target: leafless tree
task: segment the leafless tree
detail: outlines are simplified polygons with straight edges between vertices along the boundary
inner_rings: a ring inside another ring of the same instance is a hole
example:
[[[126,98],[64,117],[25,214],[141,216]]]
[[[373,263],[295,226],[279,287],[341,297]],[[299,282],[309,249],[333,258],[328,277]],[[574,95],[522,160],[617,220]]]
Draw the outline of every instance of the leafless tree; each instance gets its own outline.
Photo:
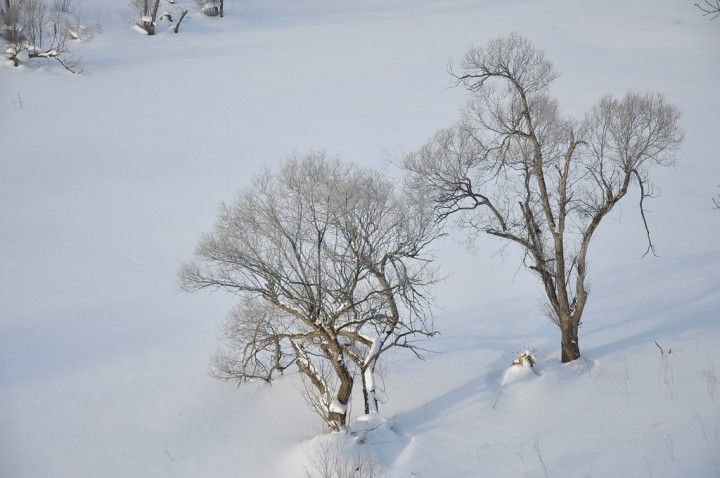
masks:
[[[22,54],[30,58],[41,58],[54,59],[70,72],[79,73],[83,68],[82,61],[72,53],[71,44],[75,41],[89,40],[100,28],[98,23],[89,22],[82,18],[78,8],[72,0],[57,0],[50,4],[43,0],[6,0],[2,15],[2,36],[6,44],[7,57],[18,67],[22,62]]]
[[[709,14],[711,20],[713,20],[719,16],[720,16],[720,0],[704,0],[703,4],[696,3],[695,6],[702,11],[704,16],[708,16]]]
[[[717,195],[717,196],[712,199],[714,204],[714,206],[713,208],[717,210],[720,210],[720,194]]]
[[[563,117],[556,99],[549,94],[549,85],[558,76],[552,64],[521,35],[512,34],[491,41],[484,47],[470,49],[465,56],[461,73],[451,73],[459,84],[467,89],[469,98],[460,121],[452,127],[438,131],[421,149],[406,156],[404,163],[412,187],[429,195],[435,205],[437,220],[442,221],[452,216],[473,235],[485,233],[519,245],[524,252],[524,263],[543,283],[550,317],[561,329],[561,361],[566,362],[580,358],[578,329],[588,296],[586,284],[588,250],[592,238],[601,222],[634,185],[638,188],[640,215],[647,231],[648,252],[654,252],[645,215],[644,201],[657,193],[649,174],[651,167],[671,165],[684,135],[678,126],[680,111],[660,95],[629,93],[622,98],[605,97],[580,121]]]
[[[5,0],[5,7],[2,11],[2,37],[6,45],[6,50],[7,58],[12,61],[16,67],[21,64],[19,56],[22,52],[27,50],[28,38],[26,16],[27,5],[22,5],[18,2],[10,3],[10,0]]]
[[[418,353],[413,337],[433,335],[432,325],[426,320],[430,303],[426,290],[436,279],[425,249],[438,234],[430,211],[399,193],[388,179],[376,172],[362,170],[319,152],[291,158],[277,172],[267,171],[232,204],[223,206],[214,232],[202,236],[196,251],[197,260],[181,267],[180,282],[187,291],[216,287],[240,295],[241,301],[228,318],[225,328],[226,348],[215,357],[215,376],[241,382],[254,379],[271,381],[292,364],[305,378],[311,405],[319,411],[332,430],[342,429],[347,424],[347,408],[357,373],[362,374],[367,412],[377,411],[373,373],[379,356],[391,347],[406,347]]]
[[[160,0],[132,0],[131,6],[141,18],[137,25],[141,29],[145,31],[149,35],[155,35],[156,31],[156,22]]]

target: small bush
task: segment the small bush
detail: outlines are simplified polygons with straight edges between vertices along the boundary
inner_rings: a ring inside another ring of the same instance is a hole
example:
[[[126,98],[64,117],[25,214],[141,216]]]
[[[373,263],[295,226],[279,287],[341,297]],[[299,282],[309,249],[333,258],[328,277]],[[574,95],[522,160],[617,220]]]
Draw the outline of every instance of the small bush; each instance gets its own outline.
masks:
[[[310,478],[387,478],[387,471],[372,458],[368,453],[364,453],[357,445],[353,446],[349,444],[344,446],[340,439],[344,436],[335,434],[318,438],[310,450],[306,451],[310,468],[305,467],[305,477]]]

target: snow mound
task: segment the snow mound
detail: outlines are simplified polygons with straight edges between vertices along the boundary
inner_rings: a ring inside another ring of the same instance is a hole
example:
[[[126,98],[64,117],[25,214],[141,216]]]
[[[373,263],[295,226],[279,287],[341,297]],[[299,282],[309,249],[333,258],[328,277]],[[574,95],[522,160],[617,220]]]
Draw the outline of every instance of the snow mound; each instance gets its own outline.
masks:
[[[508,367],[502,375],[501,386],[505,386],[522,381],[524,381],[532,377],[536,377],[537,375],[532,367],[527,365],[515,365]]]
[[[358,417],[344,431],[316,436],[302,443],[294,452],[286,457],[287,466],[289,470],[293,464],[304,463],[305,476],[327,476],[328,470],[332,470],[334,476],[360,476],[370,478],[378,478],[388,476],[390,466],[399,452],[405,447],[405,440],[392,429],[392,422],[377,414],[371,414]]]
[[[377,413],[370,414],[361,416],[352,421],[348,429],[348,433],[353,437],[358,444],[372,443],[389,443],[401,441],[399,435],[393,430],[392,423]]]

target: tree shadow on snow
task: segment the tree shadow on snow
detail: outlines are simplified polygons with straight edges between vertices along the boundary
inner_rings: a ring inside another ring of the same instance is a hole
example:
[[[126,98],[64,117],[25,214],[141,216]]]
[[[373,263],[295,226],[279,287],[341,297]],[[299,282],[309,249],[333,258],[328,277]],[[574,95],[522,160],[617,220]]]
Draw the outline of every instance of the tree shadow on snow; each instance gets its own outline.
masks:
[[[487,408],[492,407],[492,400],[502,385],[503,374],[509,365],[508,355],[503,354],[493,362],[487,365],[487,372],[476,376],[459,386],[438,395],[426,402],[413,409],[398,415],[395,420],[397,432],[413,435],[434,426],[434,422],[449,414],[454,409],[474,402],[486,404]]]

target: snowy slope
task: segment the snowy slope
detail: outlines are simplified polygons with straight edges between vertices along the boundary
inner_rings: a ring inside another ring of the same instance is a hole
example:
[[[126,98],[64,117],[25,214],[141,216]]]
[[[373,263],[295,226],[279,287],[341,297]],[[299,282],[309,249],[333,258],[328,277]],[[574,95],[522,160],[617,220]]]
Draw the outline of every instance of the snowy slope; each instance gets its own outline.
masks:
[[[449,278],[435,289],[438,305],[434,321],[441,334],[429,341],[426,362],[398,352],[387,365],[386,390],[390,400],[381,410],[388,421],[362,446],[397,477],[544,476],[562,477],[713,476],[720,474],[720,392],[712,398],[708,377],[720,372],[720,248],[720,212],[710,209],[720,181],[716,136],[720,107],[720,23],[704,19],[690,2],[633,0],[627,2],[418,0],[229,0],[222,21],[193,13],[176,36],[164,28],[156,38],[139,35],[128,26],[125,2],[98,0],[84,7],[101,14],[103,34],[81,48],[88,75],[72,76],[55,66],[0,67],[0,397],[0,477],[235,477],[303,477],[306,453],[323,427],[300,399],[297,377],[291,375],[271,386],[252,384],[238,388],[212,380],[206,372],[218,325],[233,301],[222,294],[188,295],[176,291],[177,265],[190,258],[199,233],[211,227],[220,201],[231,199],[263,165],[277,164],[288,151],[324,148],[357,162],[395,170],[389,163],[456,119],[463,92],[448,87],[447,62],[459,59],[468,46],[511,31],[520,31],[546,52],[562,74],[552,88],[568,113],[580,116],[604,94],[621,94],[628,89],[661,92],[682,108],[686,138],[677,168],[656,174],[663,195],[649,203],[649,217],[660,258],[642,258],[645,237],[632,197],[602,226],[590,250],[592,291],[581,332],[582,363],[559,364],[559,335],[539,313],[540,291],[513,249],[494,255],[502,244],[482,237],[473,255],[448,239],[438,245],[438,263]],[[507,372],[513,357],[528,347],[538,357],[537,374]],[[672,352],[663,363],[655,341]]]

